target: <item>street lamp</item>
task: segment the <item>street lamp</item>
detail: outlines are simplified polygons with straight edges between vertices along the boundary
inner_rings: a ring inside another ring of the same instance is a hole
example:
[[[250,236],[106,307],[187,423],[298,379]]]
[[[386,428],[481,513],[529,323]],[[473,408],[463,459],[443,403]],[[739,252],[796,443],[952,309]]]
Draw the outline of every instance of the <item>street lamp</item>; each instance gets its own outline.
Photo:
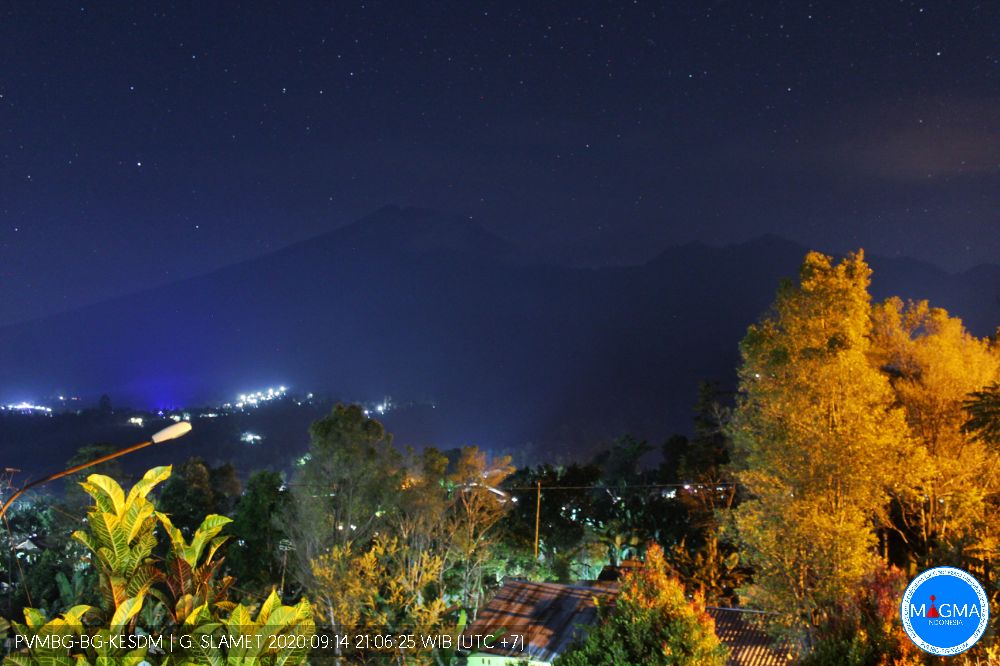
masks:
[[[190,432],[192,428],[190,422],[182,421],[172,425],[155,433],[150,440],[120,450],[28,483],[17,491],[5,502],[0,510],[0,519],[4,518],[8,509],[18,497],[28,490],[39,485],[70,475],[85,469],[125,455],[149,446],[178,438]]]

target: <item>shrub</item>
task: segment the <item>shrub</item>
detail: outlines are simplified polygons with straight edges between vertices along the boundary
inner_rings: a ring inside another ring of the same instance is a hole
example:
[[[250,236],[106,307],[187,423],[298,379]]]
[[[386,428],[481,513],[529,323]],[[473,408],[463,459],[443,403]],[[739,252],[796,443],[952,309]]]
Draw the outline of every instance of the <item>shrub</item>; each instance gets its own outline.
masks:
[[[705,611],[703,598],[699,595],[690,601],[685,597],[683,585],[671,575],[662,550],[656,545],[648,550],[644,567],[625,575],[614,609],[602,608],[600,623],[588,632],[586,638],[556,660],[557,666],[724,666],[729,653],[717,638],[713,620]]]
[[[219,534],[230,519],[215,515],[207,516],[188,542],[165,514],[157,514],[148,493],[170,476],[171,467],[159,467],[148,471],[126,494],[116,481],[106,476],[92,474],[81,485],[95,503],[88,511],[88,529],[72,535],[90,551],[92,563],[98,572],[101,594],[100,608],[80,604],[49,620],[41,610],[25,608],[25,623],[12,625],[20,638],[14,641],[15,652],[5,657],[4,666],[86,666],[93,664],[182,666],[192,664],[213,664],[268,666],[276,663],[291,666],[304,663],[307,655],[304,650],[268,650],[268,639],[230,646],[224,640],[205,647],[198,636],[285,636],[299,638],[278,643],[307,646],[315,630],[308,601],[285,607],[273,591],[254,616],[252,608],[225,600],[232,579],[216,575],[222,559],[215,556],[228,537]],[[148,641],[112,643],[111,636],[167,638],[161,644],[178,646],[170,650],[150,650]],[[156,533],[157,523],[163,527],[170,540],[165,563],[152,556],[158,544]],[[169,640],[169,632],[195,638],[188,646]],[[51,637],[48,641],[28,642],[33,637]]]

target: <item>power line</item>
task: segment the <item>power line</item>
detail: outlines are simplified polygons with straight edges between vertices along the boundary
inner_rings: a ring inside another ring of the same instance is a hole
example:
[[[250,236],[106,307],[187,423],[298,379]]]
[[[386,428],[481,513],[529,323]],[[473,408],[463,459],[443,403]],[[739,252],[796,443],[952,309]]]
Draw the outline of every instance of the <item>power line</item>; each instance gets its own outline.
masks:
[[[579,485],[548,485],[542,484],[542,490],[617,490],[621,491],[655,489],[715,489],[732,488],[739,485],[735,482],[719,482],[717,483],[670,483],[605,485],[601,484]],[[295,483],[285,483],[284,488],[330,489],[331,485]],[[502,486],[498,489],[510,492],[515,491],[535,491],[537,486],[520,486],[506,487]]]
[[[720,482],[718,483],[707,483],[689,484],[678,483],[619,485],[597,485],[599,484],[573,486],[551,485],[542,485],[542,490],[604,490],[657,489],[718,489],[734,487],[738,485],[734,482]],[[535,490],[534,486],[518,486],[503,489],[510,491],[518,491]]]

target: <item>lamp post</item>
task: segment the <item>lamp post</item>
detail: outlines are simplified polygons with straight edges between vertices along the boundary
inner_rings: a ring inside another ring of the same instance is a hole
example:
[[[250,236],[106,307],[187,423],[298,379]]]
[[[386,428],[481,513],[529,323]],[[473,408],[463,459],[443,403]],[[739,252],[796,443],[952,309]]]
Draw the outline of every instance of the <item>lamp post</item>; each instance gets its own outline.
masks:
[[[28,483],[15,492],[3,505],[0,509],[0,519],[4,518],[9,507],[26,491],[39,485],[73,474],[82,470],[131,453],[149,446],[178,438],[190,432],[192,428],[190,422],[182,421],[172,425],[155,433],[150,440],[120,450]]]

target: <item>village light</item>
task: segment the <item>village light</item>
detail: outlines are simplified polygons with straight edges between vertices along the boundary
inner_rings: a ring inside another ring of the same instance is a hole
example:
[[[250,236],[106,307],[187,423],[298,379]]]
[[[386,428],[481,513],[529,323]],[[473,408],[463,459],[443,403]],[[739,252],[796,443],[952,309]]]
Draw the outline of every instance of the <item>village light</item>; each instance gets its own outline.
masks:
[[[140,443],[45,477],[28,483],[17,491],[5,502],[0,510],[0,519],[4,518],[8,509],[23,493],[32,488],[43,484],[78,472],[82,470],[108,461],[152,445],[172,440],[186,435],[192,428],[190,422],[182,421],[161,430],[154,434],[149,441]]]

